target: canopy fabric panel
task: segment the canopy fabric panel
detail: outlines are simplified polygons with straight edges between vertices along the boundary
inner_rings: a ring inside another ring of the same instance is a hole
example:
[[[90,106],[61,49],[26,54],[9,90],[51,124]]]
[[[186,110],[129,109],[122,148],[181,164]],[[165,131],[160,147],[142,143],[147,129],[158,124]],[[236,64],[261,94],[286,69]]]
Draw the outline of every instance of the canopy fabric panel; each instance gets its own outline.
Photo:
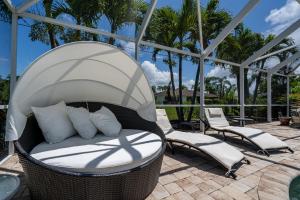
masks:
[[[10,101],[7,119],[6,134],[6,140],[10,141],[18,139],[25,128],[27,116],[31,113],[31,106],[43,107],[55,104],[62,100],[67,103],[74,102],[101,102],[113,104],[125,107],[134,110],[144,119],[150,121],[156,121],[155,102],[151,88],[139,64],[138,64],[124,52],[113,46],[107,44],[96,42],[77,42],[64,45],[54,49],[41,56],[35,61],[31,65],[19,80]]]

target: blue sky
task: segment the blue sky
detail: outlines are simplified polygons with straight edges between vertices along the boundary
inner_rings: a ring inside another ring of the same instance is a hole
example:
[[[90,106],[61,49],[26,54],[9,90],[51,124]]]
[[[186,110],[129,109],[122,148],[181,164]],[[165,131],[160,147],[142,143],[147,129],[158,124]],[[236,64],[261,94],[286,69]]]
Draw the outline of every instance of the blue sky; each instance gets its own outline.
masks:
[[[294,0],[261,0],[261,2],[248,14],[244,20],[245,25],[254,31],[266,34],[271,33],[277,34],[287,25],[292,21],[300,17],[300,14],[287,12],[287,10],[291,10],[289,6],[295,7]],[[50,47],[40,42],[32,42],[28,36],[30,28],[22,25],[20,25],[18,31],[19,31],[18,40],[18,53],[17,58],[18,68],[17,73],[21,74],[30,63],[39,56],[50,49]],[[151,57],[151,53],[146,52],[142,52],[139,59],[144,69],[150,74],[148,79],[153,79],[153,84],[164,84],[164,81],[162,77],[168,77],[168,67],[163,62],[162,56],[159,57],[155,64]],[[10,53],[10,32],[11,34],[10,26],[5,23],[0,22],[0,72],[1,76],[6,76],[8,72]],[[248,1],[249,0],[220,0],[220,8],[224,9],[230,12],[233,16],[237,14]],[[192,84],[195,77],[196,68],[197,67],[190,62],[186,61],[184,63],[183,75],[184,81],[186,85]],[[182,0],[158,0],[158,7],[169,5],[175,9],[179,9],[181,5]],[[228,71],[220,69],[213,69],[213,66],[207,65],[205,73],[209,75],[229,75]],[[133,26],[128,26],[120,31],[119,34],[124,35],[133,36],[134,32]],[[132,49],[133,45],[128,43],[122,42],[122,44],[129,53],[132,53]],[[105,30],[109,30],[106,22],[102,19],[101,28]],[[205,5],[208,0],[201,0],[201,3]],[[18,3],[22,0],[13,0],[14,3]],[[25,23],[19,19],[19,23],[23,24]],[[282,20],[277,20],[279,15]],[[298,33],[295,37],[300,38]],[[293,12],[298,12],[298,8]],[[173,69],[177,72],[178,68]]]

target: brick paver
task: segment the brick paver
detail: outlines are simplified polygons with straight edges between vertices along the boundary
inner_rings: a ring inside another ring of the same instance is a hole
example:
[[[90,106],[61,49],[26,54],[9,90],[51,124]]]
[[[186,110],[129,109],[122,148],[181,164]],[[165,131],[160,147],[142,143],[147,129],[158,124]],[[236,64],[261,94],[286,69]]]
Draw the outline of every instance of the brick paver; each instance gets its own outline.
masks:
[[[226,142],[234,146],[244,153],[251,162],[251,165],[243,165],[235,172],[238,176],[236,180],[224,176],[226,171],[216,163],[198,152],[182,147],[177,147],[175,155],[173,155],[167,150],[164,158],[158,185],[146,200],[157,200],[161,199],[168,200],[187,200],[191,199],[204,200],[222,200],[241,199],[245,200],[270,199],[288,199],[288,194],[283,193],[288,191],[288,184],[291,178],[300,173],[300,129],[280,126],[277,121],[272,123],[256,124],[250,125],[250,127],[260,128],[278,137],[286,142],[295,150],[294,154],[284,151],[275,153],[268,157],[262,155],[258,155],[252,146],[246,142],[242,142],[239,137],[229,134]],[[8,173],[18,174],[21,178],[22,185],[19,190],[14,199],[30,200],[30,195],[25,183],[21,165],[19,164],[17,156],[13,156],[0,167],[0,173]],[[222,136],[210,130],[209,135],[222,139]]]

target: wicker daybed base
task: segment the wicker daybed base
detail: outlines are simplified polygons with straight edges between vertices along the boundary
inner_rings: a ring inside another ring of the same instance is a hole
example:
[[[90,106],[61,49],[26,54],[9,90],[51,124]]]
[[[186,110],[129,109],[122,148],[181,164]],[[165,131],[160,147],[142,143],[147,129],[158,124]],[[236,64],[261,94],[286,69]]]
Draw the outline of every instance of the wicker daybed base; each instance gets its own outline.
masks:
[[[28,118],[26,127],[20,139],[14,143],[21,163],[23,167],[27,183],[32,199],[41,200],[49,200],[70,199],[79,200],[86,199],[90,200],[109,199],[128,199],[132,200],[139,199],[144,199],[152,192],[158,181],[164,152],[166,147],[164,135],[160,128],[154,122],[150,122],[143,119],[134,111],[124,107],[103,103],[72,103],[71,106],[78,107],[88,107],[91,112],[98,110],[103,105],[107,107],[113,111],[124,128],[146,130],[161,136],[163,142],[161,151],[156,157],[140,166],[129,170],[112,173],[100,173],[95,174],[70,172],[57,167],[47,165],[29,155],[29,153],[33,148],[44,140],[41,132],[34,117],[32,116]]]

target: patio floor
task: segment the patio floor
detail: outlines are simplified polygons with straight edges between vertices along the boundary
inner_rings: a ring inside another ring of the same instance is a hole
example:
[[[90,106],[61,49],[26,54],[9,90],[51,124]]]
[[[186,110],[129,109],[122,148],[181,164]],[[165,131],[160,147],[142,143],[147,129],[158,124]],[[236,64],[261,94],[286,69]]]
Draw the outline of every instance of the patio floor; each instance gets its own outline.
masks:
[[[181,147],[176,148],[176,152],[174,156],[167,149],[163,162],[160,179],[154,191],[146,200],[153,200],[166,199],[170,200],[177,199],[177,200],[202,199],[208,200],[239,199],[245,200],[250,199],[267,199],[271,200],[288,199],[288,193],[289,181],[294,177],[300,173],[300,129],[282,126],[277,122],[269,123],[248,125],[251,127],[259,128],[276,136],[289,144],[295,152],[294,155],[286,151],[272,153],[270,157],[258,155],[251,145],[241,141],[239,137],[229,137],[227,140],[228,143],[235,146],[245,154],[251,162],[251,165],[243,165],[237,170],[236,174],[238,175],[236,180],[224,176],[225,170],[212,161],[207,159],[193,150]],[[18,174],[21,178],[22,185],[14,199],[20,199],[25,200],[30,199],[29,193],[24,180],[22,169],[18,161],[17,156],[13,156],[0,166],[0,172],[8,172]],[[216,132],[209,132],[210,135],[221,138]]]

